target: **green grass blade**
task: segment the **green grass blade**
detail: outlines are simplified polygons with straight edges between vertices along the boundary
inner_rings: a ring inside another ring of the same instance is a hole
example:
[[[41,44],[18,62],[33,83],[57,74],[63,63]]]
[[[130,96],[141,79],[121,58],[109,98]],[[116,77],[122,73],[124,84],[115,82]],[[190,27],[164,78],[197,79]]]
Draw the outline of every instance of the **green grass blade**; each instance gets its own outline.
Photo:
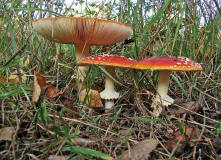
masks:
[[[183,86],[177,78],[173,75],[171,75],[172,77],[176,82],[181,89],[186,98],[188,98],[188,95]]]
[[[49,124],[48,123],[47,110],[46,105],[42,106],[41,105],[40,112],[40,116],[42,120],[42,121],[44,124],[45,125]]]
[[[11,22],[10,17],[9,18],[8,14],[5,13],[6,18],[8,22],[8,27],[12,42],[12,46],[14,54],[16,51],[17,53],[17,46],[16,48],[17,45],[14,34],[13,26]]]
[[[15,95],[23,93],[23,90],[20,88],[18,88],[7,92],[1,93],[0,94],[0,98],[8,98],[12,96],[16,96]]]
[[[184,125],[181,121],[181,120],[176,121],[178,122],[178,127],[181,134],[184,134],[185,133],[185,129]]]
[[[102,71],[116,83],[120,85],[125,86],[123,84],[118,81],[106,71],[103,67],[99,66],[98,66]]]
[[[172,53],[175,45],[175,41],[176,43],[177,39],[179,32],[181,24],[183,20],[184,19],[182,19],[184,14],[185,8],[185,6],[184,6],[181,13],[181,16],[177,24],[174,38],[172,46]]]
[[[45,12],[52,13],[58,16],[63,16],[63,15],[53,11],[44,9],[36,8],[10,8],[16,11],[26,11],[24,10],[32,12],[37,11]]]
[[[71,146],[72,147],[66,146],[65,145],[62,149],[62,151],[69,151],[80,154],[91,156],[107,160],[111,160],[114,159],[110,156],[101,152],[94,150],[83,147]]]
[[[172,121],[166,120],[165,120],[153,118],[139,117],[134,117],[131,119],[133,119],[137,121],[148,122],[161,123],[170,122]]]
[[[122,110],[122,106],[115,114],[112,121],[113,121],[113,122],[117,120],[118,117]]]
[[[171,0],[167,0],[169,1],[165,2],[161,9],[157,12],[157,13],[151,20],[148,24],[148,25],[144,31],[144,35],[145,34],[149,31],[151,27],[156,21],[160,19],[162,15],[165,11],[170,3]]]

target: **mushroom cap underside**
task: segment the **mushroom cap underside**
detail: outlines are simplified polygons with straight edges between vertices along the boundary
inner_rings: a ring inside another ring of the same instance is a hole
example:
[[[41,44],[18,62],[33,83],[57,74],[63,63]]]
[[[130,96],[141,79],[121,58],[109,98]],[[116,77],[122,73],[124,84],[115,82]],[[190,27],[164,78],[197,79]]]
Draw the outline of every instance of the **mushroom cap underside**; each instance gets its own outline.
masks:
[[[147,58],[142,60],[138,62],[132,66],[135,69],[140,69],[145,70],[143,69],[160,70],[169,70],[176,71],[178,70],[183,71],[187,71],[202,70],[202,66],[198,63],[191,60],[185,57],[154,57],[150,58]]]
[[[58,17],[54,18],[44,18],[32,21],[32,25],[35,31],[36,31],[45,38],[59,43],[65,43],[86,44],[84,43],[91,45],[107,45],[115,43],[123,40],[130,36],[133,30],[131,26],[121,23],[116,22],[111,20],[105,20],[94,18],[67,17]]]
[[[138,62],[132,59],[121,56],[116,55],[112,55],[104,54],[105,55],[94,56],[88,57],[80,60],[76,63],[80,66],[93,65],[108,66],[124,68],[132,68],[130,67],[134,65]]]

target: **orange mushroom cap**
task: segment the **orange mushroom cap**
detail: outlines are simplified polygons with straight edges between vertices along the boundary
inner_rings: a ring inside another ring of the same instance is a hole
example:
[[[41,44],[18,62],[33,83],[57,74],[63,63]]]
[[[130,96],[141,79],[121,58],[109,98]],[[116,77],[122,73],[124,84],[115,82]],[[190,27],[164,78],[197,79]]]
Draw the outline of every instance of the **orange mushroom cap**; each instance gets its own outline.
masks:
[[[94,18],[67,17],[58,17],[54,18],[44,18],[32,21],[32,25],[35,31],[36,31],[40,34],[47,39],[57,42],[62,43],[68,43],[83,44],[85,43],[91,45],[107,45],[115,43],[123,40],[130,36],[133,30],[131,26],[121,23],[116,22],[111,20],[105,20]]]
[[[127,68],[132,68],[130,67],[134,65],[138,62],[132,59],[121,56],[105,54],[104,55],[94,56],[89,57],[82,59],[77,62],[79,66],[92,65],[110,66],[116,67]]]
[[[185,71],[202,70],[202,66],[198,63],[191,60],[185,57],[154,57],[150,58],[147,58],[142,60],[138,62],[134,65],[132,67],[136,69],[144,69],[161,70],[171,70],[175,71],[178,70]]]

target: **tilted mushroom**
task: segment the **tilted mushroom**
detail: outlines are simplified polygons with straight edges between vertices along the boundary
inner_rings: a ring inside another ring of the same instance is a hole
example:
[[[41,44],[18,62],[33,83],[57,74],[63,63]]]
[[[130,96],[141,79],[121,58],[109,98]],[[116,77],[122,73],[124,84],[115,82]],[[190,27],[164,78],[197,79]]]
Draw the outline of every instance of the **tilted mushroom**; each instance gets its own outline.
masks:
[[[109,20],[105,20],[94,18],[67,17],[58,17],[56,18],[44,18],[32,21],[32,25],[34,30],[47,39],[51,40],[55,42],[69,44],[75,44],[76,56],[77,60],[88,56],[89,52],[90,45],[109,45],[123,40],[130,36],[133,30],[131,26]],[[78,77],[80,89],[85,76],[88,69],[87,67],[78,67]]]
[[[157,90],[157,95],[153,98],[152,107],[153,109],[154,107],[154,114],[158,117],[162,110],[162,106],[167,106],[173,104],[174,100],[166,93],[168,93],[169,81],[169,77],[172,71],[193,71],[202,70],[202,68],[200,64],[189,59],[184,57],[153,57],[151,58],[147,58],[142,60],[138,62],[132,68],[146,70],[146,69],[155,70],[159,70],[159,76]]]
[[[126,68],[131,68],[131,66],[138,62],[132,59],[129,59],[125,57],[114,55],[103,54],[105,55],[93,56],[82,59],[77,62],[79,66],[92,65],[106,66],[105,67],[105,68],[112,77],[115,77],[115,67]],[[119,93],[115,91],[114,81],[107,75],[106,74],[105,83],[105,88],[100,94],[102,99],[105,99],[105,109],[111,109],[114,104],[114,99],[118,99],[119,97]]]

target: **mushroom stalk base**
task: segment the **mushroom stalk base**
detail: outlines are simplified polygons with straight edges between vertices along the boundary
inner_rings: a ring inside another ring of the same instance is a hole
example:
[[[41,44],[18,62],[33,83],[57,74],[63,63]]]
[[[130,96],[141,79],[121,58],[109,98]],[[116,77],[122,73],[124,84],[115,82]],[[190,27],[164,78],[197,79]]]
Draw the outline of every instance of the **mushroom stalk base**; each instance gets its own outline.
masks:
[[[78,66],[77,69],[77,78],[76,82],[77,80],[78,89],[80,94],[79,99],[81,102],[83,101],[86,95],[84,91],[85,87],[84,85],[83,87],[83,83],[85,78],[88,71],[88,67],[86,66]],[[76,59],[77,61],[83,58],[88,57],[90,45],[84,44],[75,44],[76,55]],[[99,107],[101,103],[101,101],[99,102],[99,97],[98,99],[94,96],[92,95],[97,95],[95,90],[92,90],[91,88],[90,93],[92,100],[90,101],[95,102],[97,102],[97,99],[99,103],[92,104],[95,105],[92,107]]]
[[[114,99],[115,99],[119,98],[119,94],[120,93],[116,92],[114,84],[114,82],[111,78],[106,75],[105,82],[105,88],[100,94],[101,98],[104,99],[105,99],[105,109],[110,109],[114,104]],[[115,72],[113,68],[109,67],[105,67],[105,68],[112,77],[114,77]]]
[[[171,73],[171,71],[160,71],[159,73],[159,77],[157,91],[157,95],[151,100],[153,101],[151,107],[154,109],[153,114],[157,117],[159,116],[163,109],[162,107],[172,105],[174,101],[175,100],[171,98],[171,97],[167,95],[168,91],[169,83],[169,77]]]
[[[110,110],[114,105],[114,101],[106,100],[105,101],[105,110]]]

